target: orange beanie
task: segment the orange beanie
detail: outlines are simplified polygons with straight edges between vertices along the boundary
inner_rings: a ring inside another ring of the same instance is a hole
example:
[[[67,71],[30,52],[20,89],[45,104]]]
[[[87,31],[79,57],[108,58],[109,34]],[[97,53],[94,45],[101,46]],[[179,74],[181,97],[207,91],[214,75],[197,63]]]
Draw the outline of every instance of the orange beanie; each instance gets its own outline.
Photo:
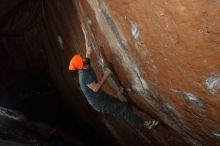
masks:
[[[70,62],[69,66],[69,70],[79,70],[83,68],[83,59],[80,54],[77,54],[73,56]]]

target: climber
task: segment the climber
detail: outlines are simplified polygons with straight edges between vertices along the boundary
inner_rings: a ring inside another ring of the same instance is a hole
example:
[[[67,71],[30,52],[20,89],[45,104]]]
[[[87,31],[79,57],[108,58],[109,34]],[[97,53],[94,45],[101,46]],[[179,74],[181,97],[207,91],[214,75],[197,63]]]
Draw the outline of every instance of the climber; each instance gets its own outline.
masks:
[[[93,69],[90,64],[90,60],[92,51],[91,45],[87,45],[87,43],[86,44],[86,55],[84,58],[83,56],[79,54],[75,54],[72,58],[69,65],[69,70],[78,70],[80,87],[86,98],[89,104],[97,111],[106,114],[110,114],[114,116],[122,117],[126,120],[131,124],[137,128],[147,127],[150,130],[156,127],[159,123],[159,121],[155,120],[145,121],[132,112],[131,107],[125,102],[123,102],[110,95],[102,90],[101,88],[104,83],[107,79],[112,73],[111,73],[110,69],[106,68],[104,72],[104,74],[101,80],[99,81],[98,82],[97,77]],[[87,38],[86,41],[87,42]]]

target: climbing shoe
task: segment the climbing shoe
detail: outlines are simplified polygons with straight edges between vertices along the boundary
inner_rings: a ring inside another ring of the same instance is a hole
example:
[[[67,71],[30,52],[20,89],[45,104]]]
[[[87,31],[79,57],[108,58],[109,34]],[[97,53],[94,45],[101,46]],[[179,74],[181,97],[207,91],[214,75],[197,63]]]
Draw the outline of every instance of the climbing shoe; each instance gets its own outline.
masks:
[[[157,127],[159,125],[159,121],[157,120],[148,120],[150,121],[145,121],[144,126],[145,124],[145,126],[148,130],[152,130],[152,129]]]

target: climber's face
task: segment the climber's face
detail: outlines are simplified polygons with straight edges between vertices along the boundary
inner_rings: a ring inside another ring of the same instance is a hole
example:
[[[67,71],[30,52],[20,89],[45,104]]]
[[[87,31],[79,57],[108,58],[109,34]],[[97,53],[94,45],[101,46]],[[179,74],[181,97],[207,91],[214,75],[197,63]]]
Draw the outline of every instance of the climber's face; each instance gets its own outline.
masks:
[[[86,57],[82,56],[83,62],[86,60]]]
[[[90,63],[90,59],[85,57],[83,57],[83,62],[84,66],[87,65],[91,64]]]

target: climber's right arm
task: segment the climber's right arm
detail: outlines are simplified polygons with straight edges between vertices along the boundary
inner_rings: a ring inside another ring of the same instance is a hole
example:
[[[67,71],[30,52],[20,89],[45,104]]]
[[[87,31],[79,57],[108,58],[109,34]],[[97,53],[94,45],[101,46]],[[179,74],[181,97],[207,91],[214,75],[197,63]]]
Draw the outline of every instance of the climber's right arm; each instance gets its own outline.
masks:
[[[89,88],[95,92],[98,92],[101,88],[104,83],[107,79],[112,73],[110,70],[110,69],[107,68],[104,73],[103,77],[102,78],[98,83],[94,82],[91,83],[87,85]]]

